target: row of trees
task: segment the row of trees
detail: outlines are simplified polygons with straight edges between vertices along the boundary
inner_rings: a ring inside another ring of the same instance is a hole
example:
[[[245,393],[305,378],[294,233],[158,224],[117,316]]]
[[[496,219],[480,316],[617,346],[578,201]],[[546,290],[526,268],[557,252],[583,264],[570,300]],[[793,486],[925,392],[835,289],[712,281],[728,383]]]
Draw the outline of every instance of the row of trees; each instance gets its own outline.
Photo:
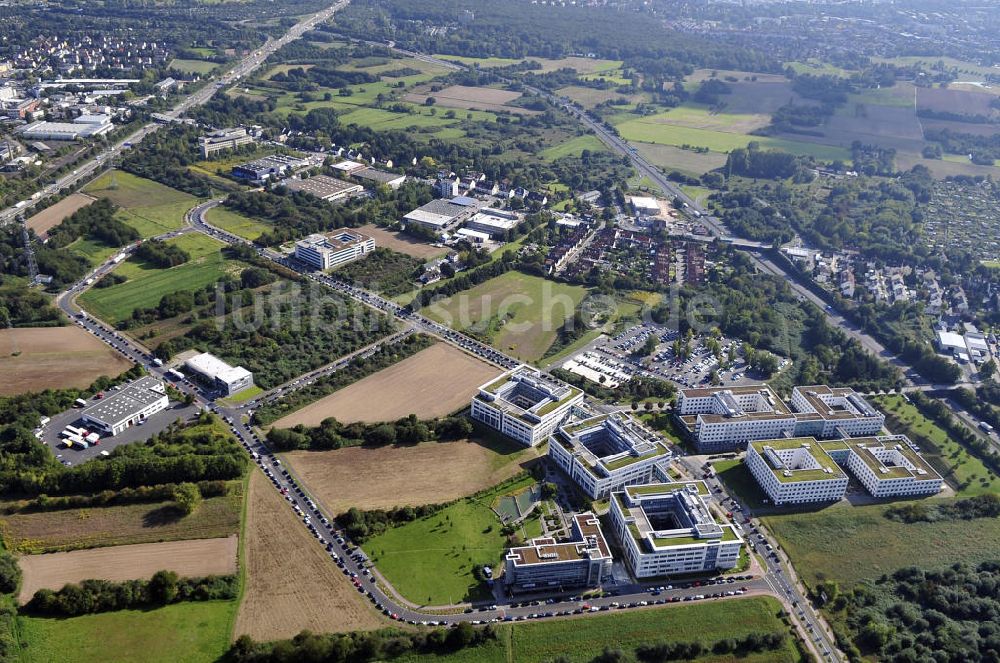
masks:
[[[266,435],[271,448],[282,451],[301,449],[324,450],[360,445],[381,446],[392,444],[415,444],[427,441],[443,441],[464,439],[473,433],[473,425],[466,417],[458,416],[427,420],[420,420],[412,414],[393,422],[370,424],[359,423],[342,424],[332,417],[323,420],[318,427],[310,428],[299,425],[289,429],[272,428]]]

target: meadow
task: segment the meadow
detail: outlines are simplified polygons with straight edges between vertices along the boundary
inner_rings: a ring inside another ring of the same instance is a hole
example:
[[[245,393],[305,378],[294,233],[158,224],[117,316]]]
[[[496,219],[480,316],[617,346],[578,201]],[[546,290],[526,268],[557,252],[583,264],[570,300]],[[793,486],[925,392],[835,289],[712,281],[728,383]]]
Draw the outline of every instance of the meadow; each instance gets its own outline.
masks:
[[[671,606],[547,621],[499,625],[497,639],[481,646],[450,654],[426,656],[409,656],[398,659],[399,663],[505,663],[509,661],[551,661],[556,659],[582,663],[590,661],[607,647],[620,650],[630,655],[637,645],[669,641],[698,641],[709,646],[724,638],[739,638],[753,632],[786,632],[787,628],[778,616],[781,609],[777,601],[769,597],[754,597],[712,602],[686,603]],[[791,663],[800,659],[790,636],[782,649],[738,658],[747,663]],[[697,658],[700,663],[737,660],[730,655],[709,655]],[[623,660],[635,660],[629,656]]]
[[[253,241],[259,238],[262,234],[271,230],[271,226],[264,222],[246,217],[221,205],[209,209],[205,214],[205,219],[208,223],[240,237]]]
[[[588,150],[592,152],[607,151],[603,143],[595,136],[587,133],[586,135],[578,136],[552,146],[541,151],[539,155],[544,158],[553,161],[566,156],[579,156],[584,150]]]
[[[240,270],[242,263],[234,261],[226,261],[221,253],[222,243],[198,233],[189,233],[167,241],[187,251],[191,257],[187,263],[166,269],[129,259],[118,266],[114,272],[129,278],[126,282],[105,288],[91,288],[79,297],[80,304],[89,312],[114,324],[129,317],[136,308],[155,307],[164,295],[182,290],[193,291],[216,282],[227,272]]]
[[[191,74],[206,75],[210,73],[220,65],[214,62],[204,60],[188,59],[175,59],[169,64],[170,68],[176,69],[186,74]]]
[[[188,194],[147,179],[139,177],[123,171],[113,171],[94,180],[84,188],[85,192],[95,197],[106,198],[120,207],[117,218],[138,230],[144,239],[179,229],[184,226],[184,214],[199,202],[197,198]]]
[[[586,288],[557,283],[515,271],[511,271],[425,308],[421,311],[430,318],[459,330],[471,330],[482,336],[489,337],[494,346],[525,361],[534,361],[543,357],[556,338],[558,328],[573,314],[587,293]]]

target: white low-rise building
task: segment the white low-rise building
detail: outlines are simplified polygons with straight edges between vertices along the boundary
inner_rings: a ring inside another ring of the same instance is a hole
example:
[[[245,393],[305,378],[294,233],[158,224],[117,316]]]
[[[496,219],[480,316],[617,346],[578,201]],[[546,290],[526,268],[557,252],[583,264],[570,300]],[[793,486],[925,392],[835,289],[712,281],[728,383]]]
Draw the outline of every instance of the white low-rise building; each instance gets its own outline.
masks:
[[[935,495],[941,491],[943,479],[918,452],[906,436],[895,435],[869,438],[844,440],[822,443],[827,451],[850,471],[873,497],[881,498]]]
[[[844,497],[849,481],[847,475],[813,437],[776,440],[755,441],[748,444],[745,462],[748,469],[773,504],[778,505],[836,501]]]
[[[774,392],[764,384],[758,386],[684,389],[679,392],[676,411],[682,427],[695,440],[699,450],[704,453],[735,450],[754,440],[779,438],[793,434],[796,422],[795,416]]]
[[[232,395],[253,385],[253,373],[239,365],[235,367],[209,353],[202,353],[185,361],[185,368],[196,374],[209,383],[212,387],[221,391],[226,395]]]
[[[471,402],[471,417],[526,446],[536,446],[545,440],[565,418],[573,407],[583,401],[583,391],[559,381],[528,365],[520,365],[491,382],[480,387]]]
[[[738,564],[743,540],[733,525],[717,523],[705,501],[710,492],[702,481],[686,483],[670,483],[630,486],[612,494],[610,509],[611,522],[633,574],[638,579],[670,575],[709,572],[731,568]]]
[[[852,437],[878,434],[884,426],[885,416],[875,408],[860,394],[849,388],[833,388],[823,385],[797,387],[793,389],[790,403],[796,417],[795,436],[809,436],[825,438],[838,437]]]
[[[295,243],[295,255],[297,259],[321,270],[328,270],[362,257],[375,249],[375,242],[373,238],[357,231],[351,230],[340,230],[329,234],[313,234]]]
[[[569,540],[560,542],[550,537],[532,539],[527,545],[511,548],[505,556],[504,583],[513,591],[528,592],[551,591],[563,591],[578,588],[592,588],[600,586],[602,580],[611,574],[612,556],[597,517],[591,512],[574,515],[571,521],[572,530]]]
[[[628,415],[618,413],[593,417],[560,426],[550,439],[548,456],[572,478],[587,495],[594,499],[605,499],[610,493],[629,485],[646,484],[667,479],[667,469],[673,457],[662,438]]]
[[[107,395],[97,403],[85,408],[82,413],[82,420],[110,436],[116,435],[126,429],[141,422],[150,416],[167,408],[169,402],[163,382],[151,376],[144,376]]]

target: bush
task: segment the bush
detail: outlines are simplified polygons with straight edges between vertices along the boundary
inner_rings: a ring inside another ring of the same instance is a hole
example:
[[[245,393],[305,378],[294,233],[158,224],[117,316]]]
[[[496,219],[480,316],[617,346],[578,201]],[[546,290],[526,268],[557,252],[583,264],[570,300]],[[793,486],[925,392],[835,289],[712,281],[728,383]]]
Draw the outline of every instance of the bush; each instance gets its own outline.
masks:
[[[0,551],[0,593],[7,594],[11,594],[17,592],[20,587],[22,576],[21,571],[15,558],[9,553],[5,551]]]

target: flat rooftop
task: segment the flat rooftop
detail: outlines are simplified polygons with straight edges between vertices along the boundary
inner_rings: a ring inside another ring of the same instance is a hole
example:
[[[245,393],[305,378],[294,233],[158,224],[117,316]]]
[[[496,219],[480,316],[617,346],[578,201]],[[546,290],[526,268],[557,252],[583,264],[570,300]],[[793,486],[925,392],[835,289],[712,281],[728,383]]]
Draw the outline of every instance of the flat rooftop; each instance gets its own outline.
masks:
[[[142,411],[165,396],[165,388],[162,382],[151,376],[144,376],[134,381],[114,392],[108,392],[105,398],[83,410],[82,414],[95,420],[112,424],[134,417]]]
[[[371,181],[382,183],[390,183],[401,179],[405,179],[405,175],[384,171],[372,168],[363,168],[350,171],[352,176]]]
[[[324,175],[317,175],[306,179],[299,179],[291,178],[283,180],[281,184],[291,191],[302,191],[323,199],[363,190],[360,185]]]
[[[864,397],[856,393],[853,389],[844,387],[838,388],[822,385],[796,387],[793,391],[803,397],[808,404],[810,411],[804,412],[796,412],[796,419],[819,418],[830,420],[845,420],[879,416],[877,409],[870,405]]]
[[[835,441],[845,445],[866,463],[879,479],[911,478],[918,481],[941,481],[942,477],[925,459],[910,446],[910,441],[904,435],[876,437],[857,438]]]
[[[354,230],[342,230],[344,229],[325,234],[313,234],[295,243],[298,245],[307,246],[315,249],[336,251],[363,243],[373,239],[364,234]]]
[[[750,444],[764,459],[774,476],[782,483],[806,482],[843,479],[847,476],[840,467],[820,444],[812,437],[755,441]]]
[[[613,497],[629,522],[629,531],[639,546],[648,553],[679,546],[705,545],[718,541],[740,541],[741,539],[731,525],[717,523],[704,499],[708,491],[703,482],[652,484],[625,487],[624,491],[613,493]]]
[[[607,415],[599,415],[559,428],[560,437],[567,438],[558,440],[590,470],[600,467],[607,474],[638,462],[671,454],[662,438],[626,414],[615,413]]]
[[[580,394],[581,390],[542,373],[538,369],[525,365],[520,365],[491,382],[481,386],[477,397],[513,416],[523,419],[527,414],[538,418],[542,417]]]
[[[217,378],[227,383],[231,383],[251,375],[250,371],[240,366],[235,367],[209,353],[203,353],[194,356],[185,361],[185,366],[194,371],[213,378]]]
[[[592,559],[610,558],[611,553],[597,518],[593,513],[587,512],[572,516],[583,538],[558,543],[553,537],[542,537],[531,540],[528,545],[512,548],[508,551],[507,558],[513,560],[516,566],[529,566]]]

